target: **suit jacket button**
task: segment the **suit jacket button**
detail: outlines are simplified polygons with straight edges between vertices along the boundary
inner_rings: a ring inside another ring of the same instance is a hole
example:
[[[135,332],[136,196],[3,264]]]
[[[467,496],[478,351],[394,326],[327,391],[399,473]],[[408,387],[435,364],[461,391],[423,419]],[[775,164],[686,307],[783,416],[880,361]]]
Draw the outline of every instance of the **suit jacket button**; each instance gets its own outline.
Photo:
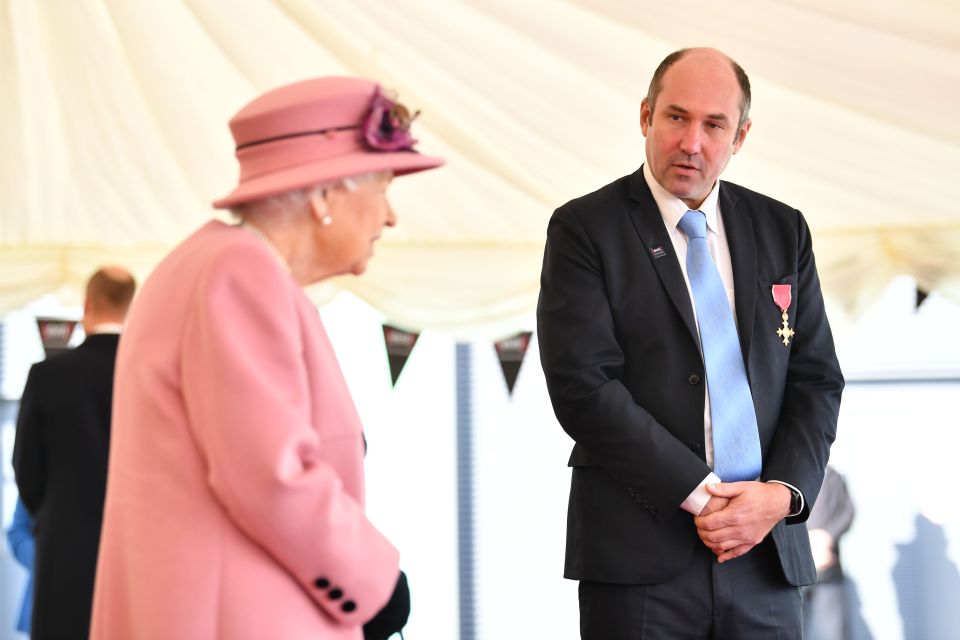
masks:
[[[700,444],[693,442],[689,442],[688,445],[689,449],[693,452],[698,452],[701,448]]]
[[[346,613],[350,613],[356,609],[356,603],[351,600],[346,600],[341,606],[342,611]]]
[[[340,599],[343,595],[342,589],[334,588],[328,593],[328,597],[332,600],[336,600]]]
[[[649,511],[650,513],[655,515],[656,514],[658,510],[656,506],[651,505],[649,508]]]
[[[688,383],[691,385],[695,385],[699,384],[700,380],[700,376],[698,374],[694,373],[688,377]]]
[[[330,585],[330,581],[325,578],[318,578],[314,583],[317,588],[322,589],[327,589]]]

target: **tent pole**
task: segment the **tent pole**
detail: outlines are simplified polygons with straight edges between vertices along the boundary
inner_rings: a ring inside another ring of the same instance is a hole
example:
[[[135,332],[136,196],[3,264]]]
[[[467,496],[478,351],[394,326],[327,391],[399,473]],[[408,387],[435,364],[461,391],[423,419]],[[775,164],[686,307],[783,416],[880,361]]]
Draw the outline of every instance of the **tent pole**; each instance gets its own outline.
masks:
[[[474,517],[474,478],[472,380],[471,344],[467,343],[456,343],[456,354],[457,438],[458,524],[459,609],[460,640],[476,640],[475,562]]]

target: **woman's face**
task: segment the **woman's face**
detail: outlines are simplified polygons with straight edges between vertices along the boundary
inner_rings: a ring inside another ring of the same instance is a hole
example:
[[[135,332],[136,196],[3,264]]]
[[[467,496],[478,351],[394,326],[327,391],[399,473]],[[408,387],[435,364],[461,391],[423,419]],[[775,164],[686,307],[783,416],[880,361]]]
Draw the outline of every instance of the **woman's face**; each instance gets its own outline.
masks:
[[[331,220],[330,224],[320,225],[317,234],[322,252],[330,261],[337,273],[352,273],[356,275],[363,273],[373,252],[373,244],[380,236],[384,228],[396,225],[396,217],[386,197],[386,191],[392,179],[392,173],[384,172],[356,184],[356,188],[352,191],[342,184],[328,190],[325,197],[326,205],[326,214]]]

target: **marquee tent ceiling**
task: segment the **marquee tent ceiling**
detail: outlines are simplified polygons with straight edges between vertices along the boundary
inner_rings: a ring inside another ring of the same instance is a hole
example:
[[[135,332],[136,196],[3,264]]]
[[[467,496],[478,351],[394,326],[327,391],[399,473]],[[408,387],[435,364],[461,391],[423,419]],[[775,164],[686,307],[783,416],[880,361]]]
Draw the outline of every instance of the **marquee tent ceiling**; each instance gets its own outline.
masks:
[[[213,214],[208,203],[230,189],[237,175],[226,121],[246,100],[274,86],[318,75],[349,74],[376,78],[423,114],[414,127],[423,152],[448,157],[447,168],[396,181],[391,191],[401,224],[386,235],[364,277],[336,279],[310,291],[319,302],[348,289],[382,311],[387,321],[410,328],[435,328],[461,336],[499,337],[532,326],[546,223],[555,206],[634,170],[643,160],[638,107],[653,69],[666,53],[681,46],[708,44],[726,50],[746,68],[754,85],[753,130],[724,176],[799,207],[809,220],[826,295],[856,313],[897,274],[911,274],[921,286],[960,300],[960,207],[955,196],[960,162],[960,5],[946,0],[845,0],[743,0],[722,9],[701,0],[441,0],[179,0],[0,0],[0,123],[0,314],[50,291],[73,304],[88,273],[106,261],[130,265],[142,279],[172,246]]]

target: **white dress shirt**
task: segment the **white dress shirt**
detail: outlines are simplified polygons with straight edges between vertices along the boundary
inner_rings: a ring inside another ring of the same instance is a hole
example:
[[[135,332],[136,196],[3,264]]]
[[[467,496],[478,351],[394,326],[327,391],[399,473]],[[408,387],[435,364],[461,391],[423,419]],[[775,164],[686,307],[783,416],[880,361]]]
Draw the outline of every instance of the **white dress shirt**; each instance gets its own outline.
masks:
[[[729,248],[719,204],[719,180],[697,210],[705,213],[707,229],[706,238],[709,251],[716,265],[726,293],[728,302],[736,325],[734,280]],[[681,218],[690,209],[684,202],[666,190],[658,183],[645,162],[643,166],[643,175],[657,205],[670,238],[686,284],[697,327],[699,331],[693,294],[688,275],[686,261],[688,241],[686,235],[678,226]],[[703,486],[708,483],[718,483],[722,480],[711,471],[681,505],[683,509],[695,515],[699,514],[712,495]],[[714,467],[714,453],[710,407],[709,391],[705,388],[704,430],[705,458],[708,465]],[[791,484],[772,480],[794,489]],[[803,505],[803,498],[801,493],[801,512]]]

